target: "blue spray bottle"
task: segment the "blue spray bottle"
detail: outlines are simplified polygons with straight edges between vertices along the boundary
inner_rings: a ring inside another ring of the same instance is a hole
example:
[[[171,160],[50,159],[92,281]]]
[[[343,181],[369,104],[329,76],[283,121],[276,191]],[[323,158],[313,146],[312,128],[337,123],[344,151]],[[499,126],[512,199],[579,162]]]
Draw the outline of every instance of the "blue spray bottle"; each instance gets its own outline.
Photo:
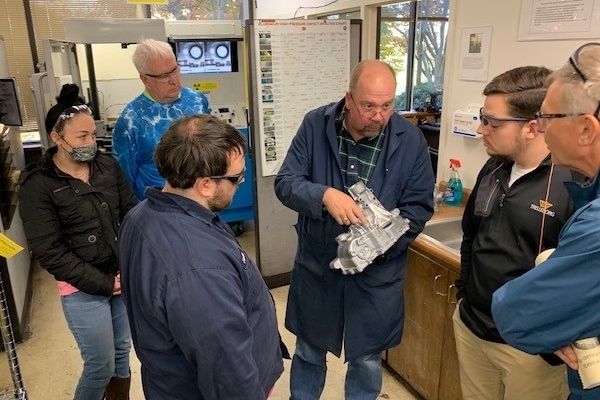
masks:
[[[460,206],[462,203],[462,194],[463,190],[461,181],[458,173],[458,169],[461,165],[459,159],[450,159],[450,168],[452,169],[449,181],[448,181],[444,195],[444,203],[450,206]]]

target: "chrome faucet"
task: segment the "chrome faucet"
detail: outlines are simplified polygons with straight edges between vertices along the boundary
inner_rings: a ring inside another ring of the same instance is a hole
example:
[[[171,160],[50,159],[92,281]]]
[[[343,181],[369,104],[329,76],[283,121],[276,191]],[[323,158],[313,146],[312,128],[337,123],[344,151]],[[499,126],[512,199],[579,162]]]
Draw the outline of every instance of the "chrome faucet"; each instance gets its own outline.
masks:
[[[438,210],[439,205],[443,204],[444,198],[444,192],[439,191],[437,187],[437,185],[434,185],[433,195],[434,205],[434,211]]]

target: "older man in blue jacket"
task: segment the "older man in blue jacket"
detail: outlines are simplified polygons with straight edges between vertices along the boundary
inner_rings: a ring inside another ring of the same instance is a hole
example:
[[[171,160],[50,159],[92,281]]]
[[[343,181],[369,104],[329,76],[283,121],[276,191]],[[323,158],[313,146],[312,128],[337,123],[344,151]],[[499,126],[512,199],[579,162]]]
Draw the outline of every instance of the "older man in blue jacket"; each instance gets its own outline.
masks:
[[[343,343],[348,366],[345,388],[345,399],[376,400],[381,388],[381,352],[398,344],[401,338],[404,316],[403,289],[407,247],[421,231],[433,212],[434,177],[425,139],[416,127],[394,111],[396,81],[393,69],[382,61],[368,60],[358,64],[352,71],[349,90],[341,101],[317,108],[306,115],[294,139],[275,181],[276,194],[283,204],[298,212],[298,247],[293,269],[286,313],[286,327],[298,337],[291,369],[291,400],[319,399],[324,385],[326,372],[325,353],[330,352],[340,357]],[[329,264],[337,255],[336,236],[347,231],[349,224],[367,223],[365,216],[346,190],[361,179],[386,209],[399,208],[401,216],[410,219],[410,228],[386,253],[379,257],[361,273],[350,275],[329,268]]]

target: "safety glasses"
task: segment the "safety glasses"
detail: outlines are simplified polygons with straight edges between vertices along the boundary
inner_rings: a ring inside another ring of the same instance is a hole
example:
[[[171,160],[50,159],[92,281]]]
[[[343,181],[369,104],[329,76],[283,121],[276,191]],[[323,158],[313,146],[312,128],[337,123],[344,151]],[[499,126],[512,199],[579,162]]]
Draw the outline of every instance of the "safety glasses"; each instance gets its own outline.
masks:
[[[209,178],[216,180],[227,180],[233,184],[238,185],[244,182],[245,180],[245,176],[246,170],[244,167],[244,170],[238,174],[232,175],[210,176]]]
[[[483,110],[483,106],[479,111],[479,117],[480,121],[484,126],[488,126],[490,123],[490,121],[507,122],[527,122],[534,118],[530,118],[532,119],[527,118],[507,117],[497,117],[484,114]]]

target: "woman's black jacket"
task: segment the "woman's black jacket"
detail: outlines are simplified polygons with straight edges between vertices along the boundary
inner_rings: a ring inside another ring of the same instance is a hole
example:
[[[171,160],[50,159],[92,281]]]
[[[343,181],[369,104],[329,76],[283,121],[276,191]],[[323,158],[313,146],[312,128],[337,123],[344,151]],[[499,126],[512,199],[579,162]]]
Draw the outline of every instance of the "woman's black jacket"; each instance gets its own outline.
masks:
[[[30,249],[38,259],[42,267],[52,274],[57,280],[67,282],[83,292],[110,296],[113,290],[114,276],[119,272],[118,241],[119,226],[125,215],[138,202],[125,176],[112,156],[98,152],[95,158],[91,161],[89,185],[58,170],[52,159],[58,148],[51,148],[38,163],[30,165],[21,173],[19,193],[19,209]]]

